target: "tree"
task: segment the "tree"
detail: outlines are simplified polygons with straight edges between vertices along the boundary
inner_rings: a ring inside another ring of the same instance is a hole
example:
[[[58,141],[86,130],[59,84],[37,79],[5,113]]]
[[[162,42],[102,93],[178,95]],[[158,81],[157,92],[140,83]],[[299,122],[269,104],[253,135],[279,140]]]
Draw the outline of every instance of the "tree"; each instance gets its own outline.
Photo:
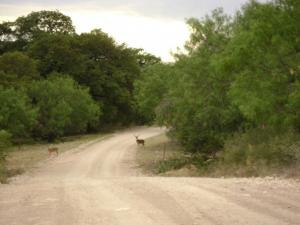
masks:
[[[19,17],[14,23],[14,30],[15,36],[19,39],[27,40],[31,40],[36,37],[44,33],[48,33],[73,34],[75,33],[75,29],[72,23],[71,18],[63,14],[58,11],[48,11],[42,10],[44,11],[33,12],[25,16]]]
[[[173,72],[176,82],[173,82],[170,86],[169,94],[161,106],[158,112],[167,114],[159,115],[160,119],[164,119],[172,128],[173,135],[185,146],[187,150],[194,152],[199,151],[211,154],[221,149],[226,137],[237,130],[240,125],[241,116],[236,107],[232,105],[228,97],[227,93],[230,87],[233,77],[227,70],[224,60],[223,53],[231,36],[231,20],[224,14],[221,9],[213,11],[212,15],[207,17],[200,21],[193,18],[187,21],[192,31],[190,39],[186,44],[187,55],[177,54],[176,56],[177,60],[174,67]]]
[[[135,81],[135,99],[137,103],[137,109],[139,114],[143,116],[145,121],[152,123],[155,119],[155,110],[159,105],[162,101],[164,97],[167,93],[169,88],[168,84],[170,79],[172,79],[172,74],[171,65],[159,64],[155,64],[151,66],[150,65],[145,68],[142,72],[140,79]]]
[[[38,61],[38,69],[42,77],[46,77],[53,72],[56,72],[64,74],[68,74],[76,78],[80,74],[85,74],[85,68],[83,56],[79,50],[75,48],[76,41],[75,37],[63,34],[45,34],[30,44],[28,50],[28,54],[33,58]]]
[[[15,87],[21,87],[27,84],[33,80],[39,79],[39,75],[37,70],[36,61],[33,60],[23,53],[19,52],[9,52],[0,56],[0,84],[4,86]]]
[[[98,120],[100,111],[100,107],[94,102],[89,94],[89,90],[80,86],[73,80],[61,74],[52,74],[52,76],[45,80],[37,81],[33,82],[29,90],[29,95],[35,105],[38,109],[38,123],[34,131],[35,136],[40,137],[49,141],[53,141],[54,139],[63,135],[76,134],[86,132],[89,126],[93,126]]]
[[[100,123],[109,125],[116,123],[126,124],[134,120],[133,85],[134,80],[140,75],[140,68],[137,61],[136,51],[126,47],[125,45],[117,45],[114,40],[105,33],[100,30],[93,30],[93,32],[81,34],[78,38],[78,45],[77,47],[86,60],[85,62],[86,68],[85,72],[75,77],[75,79],[81,84],[90,87],[91,93],[94,99],[103,105],[103,119]]]
[[[31,43],[28,51],[30,56],[38,61],[38,67],[42,76],[46,77],[53,72],[57,72],[70,75],[81,85],[89,87],[93,99],[103,106],[103,114],[101,123],[109,125],[115,123],[129,123],[135,119],[134,103],[133,96],[133,86],[134,80],[140,75],[140,50],[128,48],[123,44],[119,45],[115,43],[114,39],[110,37],[105,33],[100,30],[94,30],[89,33],[85,33],[80,35],[48,34],[43,36]],[[147,57],[150,64],[150,56],[144,55],[144,65]]]
[[[235,19],[234,33],[227,49],[231,56],[232,68],[236,78],[231,87],[230,94],[233,103],[238,106],[245,117],[256,127],[281,127],[281,129],[286,125],[286,121],[290,116],[288,112],[287,103],[290,95],[294,96],[293,91],[296,91],[295,84],[299,79],[300,42],[298,41],[300,32],[298,24],[299,14],[299,5],[294,1],[277,1],[266,3],[260,3],[253,1],[244,6],[243,10],[239,13]]]
[[[162,62],[160,58],[148,53],[143,51],[143,49],[132,49],[134,50],[136,55],[137,55],[138,65],[139,63],[140,67],[145,68],[149,66],[154,65]]]
[[[31,133],[32,127],[35,125],[37,116],[36,111],[31,105],[29,99],[25,93],[16,90],[12,88],[4,88],[0,85],[0,100],[1,104],[0,111],[0,127],[13,135],[13,137],[29,137]]]
[[[44,11],[33,12],[25,16],[18,17],[15,22],[4,22],[0,24],[0,52],[3,53],[10,50],[14,51],[18,50],[23,51],[27,48],[27,44],[45,34],[63,34],[74,35],[75,31],[71,18],[63,14],[58,11]]]
[[[13,30],[13,22],[2,22],[0,25],[0,54],[2,54],[8,51],[13,51],[18,49],[18,47],[19,46],[15,45],[15,38]]]
[[[251,1],[243,7],[241,11],[237,13],[233,20],[222,13],[220,9],[213,11],[211,16],[207,16],[201,20],[193,18],[186,20],[192,31],[189,41],[185,44],[187,54],[175,54],[176,63],[167,69],[172,75],[168,82],[164,82],[166,72],[157,76],[158,72],[153,69],[147,69],[147,77],[137,82],[137,93],[138,105],[143,108],[146,115],[153,115],[153,109],[156,104],[156,118],[163,124],[170,126],[173,134],[187,150],[194,152],[198,151],[211,154],[223,148],[225,142],[235,133],[248,133],[251,137],[255,131],[262,130],[264,134],[272,130],[273,134],[292,129],[299,132],[299,83],[300,73],[299,68],[300,52],[299,39],[300,31],[298,23],[300,16],[300,6],[299,1],[291,0],[277,0],[266,3]],[[163,84],[168,84],[164,88],[163,95],[157,90]]]

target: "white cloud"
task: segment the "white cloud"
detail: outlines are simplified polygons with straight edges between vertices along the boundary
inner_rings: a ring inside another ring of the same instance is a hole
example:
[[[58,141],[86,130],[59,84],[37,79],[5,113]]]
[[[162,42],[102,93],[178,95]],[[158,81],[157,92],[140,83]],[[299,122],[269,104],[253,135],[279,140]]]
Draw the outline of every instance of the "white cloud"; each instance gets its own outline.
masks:
[[[147,52],[160,56],[164,61],[169,61],[172,59],[169,51],[175,51],[178,46],[182,46],[188,38],[189,34],[188,28],[184,22],[179,20],[165,20],[152,18],[129,14],[129,15],[118,12],[94,12],[92,13],[70,12],[65,13],[71,16],[76,26],[78,32],[88,32],[93,29],[100,28],[105,32],[109,34],[115,38],[117,42],[126,44],[131,47],[142,48]]]
[[[189,36],[189,31],[183,19],[187,17],[202,17],[216,7],[224,7],[225,12],[231,14],[241,6],[241,4],[247,2],[247,0],[150,0],[85,0],[63,0],[42,1],[40,0],[1,0],[0,5],[0,21],[14,20],[20,16],[25,15],[33,11],[44,10],[59,10],[63,13],[71,17],[78,33],[88,32],[95,28],[100,28],[116,39],[120,43],[126,42],[129,47],[143,48],[146,51],[161,57],[165,61],[171,60],[170,51],[176,51],[176,47],[182,47]]]
[[[165,18],[154,18],[142,16],[128,9],[120,8],[114,11],[108,11],[82,7],[78,5],[74,5],[71,7],[62,7],[58,9],[63,13],[71,17],[76,28],[77,33],[90,32],[92,29],[99,28],[110,35],[119,43],[125,43],[130,47],[143,48],[145,51],[160,57],[165,61],[172,61],[171,51],[175,52],[177,47],[182,47],[189,36],[189,32],[184,20],[177,20]],[[0,8],[5,11],[0,18],[1,21],[14,21],[18,16],[25,15],[33,11],[44,10],[55,10],[58,8],[50,7],[44,7],[33,5],[21,8],[7,5],[1,5]]]

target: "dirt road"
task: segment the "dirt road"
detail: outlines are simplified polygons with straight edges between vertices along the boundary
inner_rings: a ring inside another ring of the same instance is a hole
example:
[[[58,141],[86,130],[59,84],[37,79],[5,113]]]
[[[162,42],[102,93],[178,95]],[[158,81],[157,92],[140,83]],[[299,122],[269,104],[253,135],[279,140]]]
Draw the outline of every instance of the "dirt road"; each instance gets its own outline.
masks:
[[[137,130],[120,132],[105,140],[87,144],[48,161],[31,173],[20,177],[11,184],[7,185],[0,185],[0,225],[87,225],[91,224],[100,225],[225,225],[271,225],[300,224],[300,184],[295,181],[272,179],[224,179],[190,178],[144,177],[139,171],[135,162],[135,154],[137,150],[133,134],[138,132],[144,138],[160,134],[163,130],[156,128],[141,128]]]

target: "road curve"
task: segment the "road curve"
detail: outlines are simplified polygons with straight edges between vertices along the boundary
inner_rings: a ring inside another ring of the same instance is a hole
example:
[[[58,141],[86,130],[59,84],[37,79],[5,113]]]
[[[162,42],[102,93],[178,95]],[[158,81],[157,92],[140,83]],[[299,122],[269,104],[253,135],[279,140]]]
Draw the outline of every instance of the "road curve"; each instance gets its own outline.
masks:
[[[139,133],[143,138],[157,135],[165,131],[159,128],[139,128],[116,133],[111,137],[101,141],[96,141],[83,145],[52,160],[48,161],[28,175],[23,175],[8,185],[0,185],[0,225],[7,225],[108,225],[228,225],[300,225],[300,185],[297,181],[274,179],[236,179],[185,178],[153,177],[145,177],[139,170],[135,161],[135,154],[137,150],[133,134]]]

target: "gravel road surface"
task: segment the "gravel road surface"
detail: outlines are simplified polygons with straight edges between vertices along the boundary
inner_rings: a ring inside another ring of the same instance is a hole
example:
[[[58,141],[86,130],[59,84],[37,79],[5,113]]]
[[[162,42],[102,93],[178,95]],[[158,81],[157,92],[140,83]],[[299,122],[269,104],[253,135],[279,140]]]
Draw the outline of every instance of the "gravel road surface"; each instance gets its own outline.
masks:
[[[300,183],[296,181],[272,178],[230,179],[158,177],[147,177],[142,174],[136,164],[135,157],[137,149],[133,135],[138,133],[143,138],[149,137],[161,134],[165,130],[158,128],[137,128],[116,133],[107,139],[92,142],[82,145],[75,149],[48,160],[31,172],[15,178],[10,185],[0,185],[0,225],[146,225],[270,225],[300,225]]]

